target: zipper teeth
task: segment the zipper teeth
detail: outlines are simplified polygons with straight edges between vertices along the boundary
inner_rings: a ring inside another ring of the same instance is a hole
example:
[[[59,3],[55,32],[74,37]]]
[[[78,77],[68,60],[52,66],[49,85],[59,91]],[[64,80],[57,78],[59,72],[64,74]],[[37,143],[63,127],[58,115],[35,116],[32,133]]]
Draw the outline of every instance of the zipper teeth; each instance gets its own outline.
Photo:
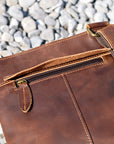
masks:
[[[71,70],[71,71],[75,69],[81,70],[79,69],[86,68],[88,66],[94,65],[99,63],[99,64],[103,62],[103,59],[101,58],[95,58],[97,59],[90,60],[83,62],[71,65],[68,65],[68,66],[57,69],[52,69],[51,71],[47,71],[43,73],[37,74],[30,76],[29,76],[25,78],[23,78],[19,80],[16,80],[16,84],[18,81],[21,81],[23,79],[25,79],[30,83],[33,81],[44,78],[45,76],[45,78],[50,76],[59,74],[67,72]]]
[[[65,65],[69,64],[69,65],[75,62],[79,63],[83,62],[97,58],[101,55],[105,55],[110,54],[110,51],[105,51],[107,52],[103,52],[98,54],[92,55],[87,57],[74,60],[69,61],[67,62],[52,66],[45,68],[39,71],[39,74],[44,73],[45,73],[45,71],[49,69],[49,72],[51,68],[57,69],[57,66],[59,70],[60,67],[58,66],[64,66],[65,69]],[[31,71],[31,73],[23,75],[24,76],[20,76],[16,78],[16,77],[10,79],[7,81],[13,80],[17,80],[15,79],[19,80],[33,76],[38,74],[38,72],[35,73],[35,72],[32,73]]]

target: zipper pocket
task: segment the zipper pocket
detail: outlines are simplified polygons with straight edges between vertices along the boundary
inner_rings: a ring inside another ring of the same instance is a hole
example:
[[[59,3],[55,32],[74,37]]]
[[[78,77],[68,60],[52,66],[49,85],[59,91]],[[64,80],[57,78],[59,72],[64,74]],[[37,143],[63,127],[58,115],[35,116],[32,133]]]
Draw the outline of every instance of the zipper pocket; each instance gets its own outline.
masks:
[[[77,68],[82,65],[84,66],[84,63],[86,67],[86,65],[92,63],[90,64],[94,63],[95,60],[93,60],[103,56],[110,54],[111,54],[111,51],[109,49],[105,48],[104,49],[94,50],[86,52],[73,55],[62,57],[57,58],[49,60],[31,68],[27,69],[17,73],[10,76],[3,77],[5,82],[13,80],[22,80],[20,79],[25,78],[33,76],[39,74],[39,75],[46,74],[49,70],[50,72],[52,71],[62,69],[69,67],[76,66],[76,68]]]
[[[52,60],[49,61],[32,68],[28,70],[28,69],[19,73],[13,75],[6,78],[5,77],[5,81],[14,81],[16,85],[19,95],[19,106],[22,112],[27,113],[31,108],[33,104],[33,97],[31,88],[29,84],[30,83],[33,81],[47,77],[63,73],[74,70],[76,70],[88,67],[88,66],[92,66],[103,63],[102,55],[103,56],[108,55],[112,53],[108,50],[110,49],[101,49],[99,50],[95,50],[88,52],[83,53],[70,56],[68,56]]]
[[[78,63],[70,64],[66,66],[64,66],[57,68],[53,69],[55,68],[49,70],[43,71],[45,72],[40,72],[29,76],[25,76],[23,79],[19,79],[15,81],[17,85],[18,86],[23,83],[29,82],[30,83],[33,81],[44,78],[54,75],[63,73],[74,70],[80,69],[85,67],[86,68],[87,66],[94,65],[98,64],[103,63],[103,59],[100,57],[98,58],[94,58],[96,59],[89,60],[82,62]]]

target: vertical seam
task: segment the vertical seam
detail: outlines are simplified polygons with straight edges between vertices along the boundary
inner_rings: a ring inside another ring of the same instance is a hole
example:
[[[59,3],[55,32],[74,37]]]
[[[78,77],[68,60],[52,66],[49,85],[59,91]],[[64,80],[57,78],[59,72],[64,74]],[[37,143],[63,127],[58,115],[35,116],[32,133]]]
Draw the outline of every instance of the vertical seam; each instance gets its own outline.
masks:
[[[24,110],[26,110],[26,98],[25,93],[25,89],[23,87],[23,91],[24,101]]]
[[[66,76],[67,75],[61,74],[62,76],[68,91],[70,95],[76,110],[80,120],[85,132],[89,142],[89,144],[94,144],[92,137],[86,122],[84,117],[82,113],[78,103],[73,93],[72,89]]]

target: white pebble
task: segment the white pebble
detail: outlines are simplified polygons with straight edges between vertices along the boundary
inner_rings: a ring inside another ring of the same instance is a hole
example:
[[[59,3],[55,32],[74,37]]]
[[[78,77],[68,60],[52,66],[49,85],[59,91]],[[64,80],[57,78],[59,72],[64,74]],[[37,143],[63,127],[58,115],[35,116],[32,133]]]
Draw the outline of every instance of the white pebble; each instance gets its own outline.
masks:
[[[30,38],[31,43],[33,48],[36,47],[40,46],[42,44],[43,40],[38,36],[34,36]]]
[[[2,25],[1,27],[0,25],[0,30],[4,33],[5,32],[9,32],[9,28],[8,25]]]
[[[40,7],[44,9],[47,9],[52,7],[56,5],[59,0],[41,0],[40,3]]]
[[[18,5],[14,5],[14,6],[9,7],[8,13],[14,18],[20,21],[23,19],[23,14],[19,6]]]
[[[52,17],[48,16],[46,16],[44,21],[46,22],[44,23],[50,26],[54,26],[56,23],[56,22]]]
[[[5,5],[1,4],[0,5],[0,15],[4,14],[6,10],[6,9]]]
[[[0,0],[0,4],[5,4],[5,0]]]
[[[7,7],[8,6],[12,6],[17,4],[17,0],[6,0]]]
[[[4,32],[2,36],[2,41],[4,41],[9,42],[10,40],[10,42],[13,41],[13,37],[9,34],[10,33]]]
[[[9,27],[12,28],[14,28],[12,27],[18,28],[19,22],[19,21],[14,18],[11,18]]]
[[[74,32],[75,29],[77,24],[75,20],[73,18],[72,20],[68,20],[68,31],[70,34]]]
[[[47,29],[40,34],[42,35],[40,35],[42,39],[50,41],[54,40],[54,34],[53,29],[49,28]]]
[[[22,21],[22,23],[21,23],[24,30],[24,31],[28,33],[36,29],[36,24],[34,20],[30,17],[25,17]]]
[[[37,30],[34,30],[28,33],[28,37],[38,36],[40,34],[40,30],[39,29],[35,29]]]
[[[22,32],[21,31],[17,31],[14,35],[14,38],[16,42],[21,42],[23,38]]]
[[[94,20],[95,22],[99,22],[107,20],[106,17],[107,16],[103,13],[99,13],[101,12],[97,13],[94,15]]]
[[[8,21],[7,18],[1,15],[0,16],[0,26],[3,25],[7,25]]]
[[[21,7],[25,8],[25,9],[29,7],[33,4],[34,4],[35,0],[19,0],[19,3]]]
[[[38,19],[39,19],[43,20],[46,15],[44,11],[39,7],[38,3],[34,3],[29,9],[29,13],[33,18],[37,20]]]

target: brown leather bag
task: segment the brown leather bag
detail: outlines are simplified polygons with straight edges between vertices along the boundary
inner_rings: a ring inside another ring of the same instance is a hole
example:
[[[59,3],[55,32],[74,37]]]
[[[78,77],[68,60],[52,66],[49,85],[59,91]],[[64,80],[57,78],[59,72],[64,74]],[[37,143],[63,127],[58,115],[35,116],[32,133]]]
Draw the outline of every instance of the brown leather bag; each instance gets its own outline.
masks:
[[[0,91],[0,120],[6,140],[8,144],[114,144],[114,50],[114,25],[112,25],[107,22],[101,22],[87,25],[88,32],[84,32],[80,34],[60,40],[23,52],[4,58],[0,59],[0,84],[1,82]]]

